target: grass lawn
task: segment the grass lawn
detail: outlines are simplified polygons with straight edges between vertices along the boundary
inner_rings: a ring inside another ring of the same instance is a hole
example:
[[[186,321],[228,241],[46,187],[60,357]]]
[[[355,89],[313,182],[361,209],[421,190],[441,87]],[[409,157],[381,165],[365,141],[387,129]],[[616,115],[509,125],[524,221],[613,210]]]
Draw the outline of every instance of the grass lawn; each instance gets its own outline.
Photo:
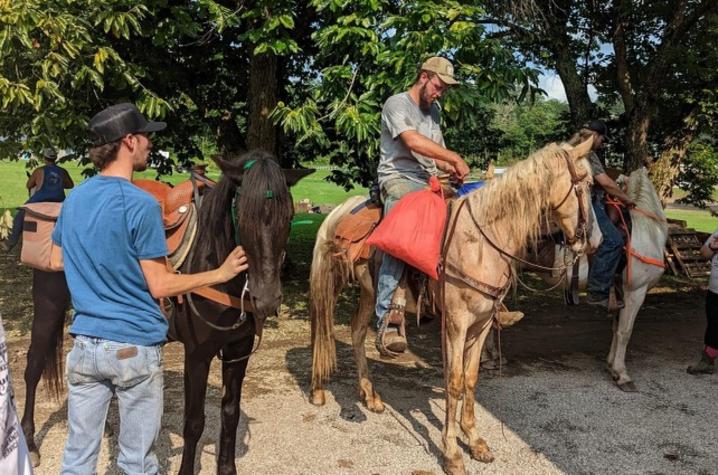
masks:
[[[295,202],[308,198],[313,204],[339,204],[351,196],[369,194],[365,188],[357,187],[348,192],[336,185],[325,180],[330,172],[326,170],[319,170],[303,179],[291,189]],[[27,178],[25,166],[25,162],[0,160],[0,211],[4,208],[14,208],[23,204],[27,197],[25,185]],[[700,231],[713,232],[718,226],[718,218],[712,217],[708,211],[669,209],[666,214],[671,218],[687,221],[688,226]],[[313,242],[316,229],[323,218],[316,215],[298,215],[295,221],[299,222],[293,230],[293,235],[300,239],[309,236]],[[69,171],[76,184],[83,181],[82,171],[84,167],[79,166],[74,162],[69,162],[61,165]],[[172,175],[162,177],[163,180],[175,184],[188,179],[188,173],[177,173]],[[135,175],[139,178],[154,179],[156,175],[155,171],[149,170]],[[300,221],[312,220],[311,226]],[[218,175],[209,172],[209,176],[216,179]]]
[[[718,218],[711,216],[710,211],[702,210],[667,209],[666,214],[668,218],[683,220],[687,222],[688,227],[694,228],[695,230],[710,233],[714,232],[718,227]]]
[[[331,173],[327,170],[319,170],[303,179],[292,189],[293,198],[297,202],[303,199],[308,199],[315,204],[337,204],[342,202],[350,196],[361,195],[368,195],[368,191],[364,188],[359,187],[347,192],[342,188],[324,179]],[[25,186],[27,179],[25,162],[0,160],[0,208],[14,208],[23,204],[27,198],[27,192]],[[83,181],[82,171],[84,167],[79,166],[74,162],[60,164],[68,170],[76,184]],[[188,179],[188,173],[176,173],[168,176],[163,176],[162,180],[175,184]],[[135,174],[136,178],[154,179],[157,175],[152,169],[141,173]],[[216,179],[219,175],[208,173],[210,177]]]

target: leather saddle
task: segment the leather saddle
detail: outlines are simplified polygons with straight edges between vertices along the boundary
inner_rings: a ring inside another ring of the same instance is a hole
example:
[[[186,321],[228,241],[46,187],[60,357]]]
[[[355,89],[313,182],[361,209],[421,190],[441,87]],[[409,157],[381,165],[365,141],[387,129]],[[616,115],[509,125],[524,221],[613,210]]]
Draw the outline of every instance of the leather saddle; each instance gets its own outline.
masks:
[[[181,183],[174,187],[158,181],[150,180],[134,180],[133,183],[156,198],[160,204],[167,245],[171,264],[174,269],[178,269],[186,257],[196,234],[197,228],[197,210],[194,202],[195,186],[199,194],[206,185],[199,180],[194,183],[190,180]]]

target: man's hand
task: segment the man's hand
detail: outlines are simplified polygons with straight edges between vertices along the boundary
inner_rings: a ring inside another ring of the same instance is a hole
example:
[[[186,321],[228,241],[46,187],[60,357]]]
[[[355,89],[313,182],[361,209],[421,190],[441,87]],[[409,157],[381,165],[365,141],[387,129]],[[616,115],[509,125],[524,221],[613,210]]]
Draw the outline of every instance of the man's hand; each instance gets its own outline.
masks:
[[[458,158],[453,164],[455,171],[456,178],[461,182],[463,182],[465,178],[469,175],[470,169],[460,156],[457,155]]]
[[[626,199],[622,201],[627,208],[631,209],[635,208],[637,205],[634,201],[629,198]]]
[[[222,282],[227,282],[248,268],[247,258],[242,246],[237,246],[229,255],[218,269],[222,280]]]

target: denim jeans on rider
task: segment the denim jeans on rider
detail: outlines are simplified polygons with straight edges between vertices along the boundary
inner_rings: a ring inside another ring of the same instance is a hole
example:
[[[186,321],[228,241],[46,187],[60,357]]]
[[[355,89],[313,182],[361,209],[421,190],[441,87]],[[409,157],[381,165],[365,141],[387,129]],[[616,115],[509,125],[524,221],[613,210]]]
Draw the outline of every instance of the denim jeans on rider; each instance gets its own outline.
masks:
[[[157,474],[159,470],[158,461],[153,448],[159,433],[163,406],[163,380],[160,346],[140,346],[78,335],[66,361],[66,371],[69,389],[68,398],[68,437],[65,448],[61,474],[66,475],[84,475],[96,473],[96,466],[109,405],[113,394],[117,394],[120,420],[120,430],[118,440],[119,450],[117,464],[121,472],[129,475],[142,474]]]
[[[593,199],[593,208],[598,225],[603,235],[603,240],[594,257],[589,273],[587,287],[589,294],[599,297],[608,297],[623,250],[623,238],[619,231],[611,222],[607,214],[604,202],[601,200]]]
[[[378,275],[375,313],[377,317],[376,322],[376,328],[378,329],[382,326],[383,319],[389,309],[393,294],[402,276],[405,266],[404,262],[388,254],[384,254]],[[397,178],[388,181],[383,184],[381,189],[384,206],[384,215],[386,215],[401,198],[408,193],[426,188],[426,184],[422,184],[418,182],[406,179]]]

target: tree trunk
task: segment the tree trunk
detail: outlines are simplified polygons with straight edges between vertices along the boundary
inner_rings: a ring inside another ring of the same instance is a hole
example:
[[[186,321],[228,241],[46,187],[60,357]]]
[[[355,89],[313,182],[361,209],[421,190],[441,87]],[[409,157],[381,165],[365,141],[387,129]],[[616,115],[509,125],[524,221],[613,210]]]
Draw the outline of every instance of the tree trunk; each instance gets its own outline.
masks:
[[[624,171],[630,172],[643,166],[650,168],[653,161],[649,156],[648,145],[648,133],[653,115],[653,110],[655,106],[648,106],[637,100],[635,107],[628,114],[628,123],[625,138],[625,142]]]
[[[570,52],[564,48],[558,48],[554,50],[557,72],[563,83],[570,110],[571,122],[572,126],[576,131],[580,128],[592,118],[593,112],[593,105],[588,94],[587,88],[581,79],[576,68],[576,64]]]
[[[238,154],[245,150],[245,142],[236,123],[236,119],[232,113],[227,110],[222,116],[215,130],[215,135],[218,148],[221,154]]]
[[[277,105],[277,90],[278,78],[277,57],[272,54],[253,55],[250,61],[250,74],[248,98],[249,102],[249,110],[247,144],[249,149],[260,148],[278,156],[278,151],[277,129],[268,116]]]

